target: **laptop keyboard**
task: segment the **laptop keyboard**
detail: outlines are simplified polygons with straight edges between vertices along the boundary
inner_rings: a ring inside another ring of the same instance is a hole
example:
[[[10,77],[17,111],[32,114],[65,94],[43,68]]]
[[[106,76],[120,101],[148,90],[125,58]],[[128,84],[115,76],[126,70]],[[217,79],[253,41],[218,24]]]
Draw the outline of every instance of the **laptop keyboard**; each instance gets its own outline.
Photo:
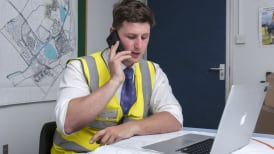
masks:
[[[196,143],[192,145],[185,147],[182,148],[175,151],[181,151],[182,153],[193,154],[209,154],[214,140],[215,139],[211,138],[206,140],[205,140],[201,142]]]

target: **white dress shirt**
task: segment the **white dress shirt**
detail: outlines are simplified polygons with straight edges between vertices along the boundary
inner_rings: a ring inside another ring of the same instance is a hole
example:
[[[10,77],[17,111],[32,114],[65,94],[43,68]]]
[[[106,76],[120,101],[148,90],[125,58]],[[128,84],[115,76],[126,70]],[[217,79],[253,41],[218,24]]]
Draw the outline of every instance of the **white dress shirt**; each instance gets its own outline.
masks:
[[[69,101],[74,98],[88,95],[90,94],[90,90],[87,84],[82,68],[81,62],[76,60],[68,63],[63,75],[63,77],[60,82],[59,96],[57,102],[55,109],[55,113],[57,126],[65,135],[64,128],[64,124],[67,110]],[[182,109],[178,101],[173,94],[168,79],[166,75],[159,66],[158,64],[154,63],[156,71],[155,87],[152,92],[152,96],[150,102],[150,109],[152,113],[154,113],[165,111],[171,113],[182,125],[183,121]],[[116,93],[117,93],[118,99],[120,99],[120,96],[122,85],[119,88]],[[105,52],[104,56],[105,62],[108,56],[108,52]],[[135,64],[133,68],[135,71]],[[126,66],[121,66],[124,67]]]

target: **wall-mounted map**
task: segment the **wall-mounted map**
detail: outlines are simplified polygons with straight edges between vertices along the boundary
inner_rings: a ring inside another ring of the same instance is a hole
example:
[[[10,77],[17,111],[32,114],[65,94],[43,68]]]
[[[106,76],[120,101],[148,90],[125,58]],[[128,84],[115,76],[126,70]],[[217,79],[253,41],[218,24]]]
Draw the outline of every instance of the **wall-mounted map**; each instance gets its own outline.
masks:
[[[0,61],[0,105],[4,105],[42,101],[55,100],[57,95],[58,81],[65,67],[67,60],[77,56],[77,0],[1,0],[0,5]]]

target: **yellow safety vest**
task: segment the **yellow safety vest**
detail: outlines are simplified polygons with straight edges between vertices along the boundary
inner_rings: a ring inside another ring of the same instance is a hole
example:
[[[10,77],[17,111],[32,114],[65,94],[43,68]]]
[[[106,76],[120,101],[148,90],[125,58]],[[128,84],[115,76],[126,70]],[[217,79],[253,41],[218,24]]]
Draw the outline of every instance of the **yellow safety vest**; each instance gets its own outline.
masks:
[[[142,60],[135,64],[135,74],[136,100],[130,109],[127,115],[124,115],[118,99],[116,95],[114,95],[103,111],[99,114],[97,118],[85,127],[79,131],[67,136],[62,133],[59,129],[56,129],[53,146],[51,150],[51,154],[68,153],[74,153],[89,152],[94,150],[100,145],[96,143],[90,144],[89,142],[92,136],[99,130],[110,126],[114,126],[131,120],[140,120],[149,115],[149,105],[152,92],[154,86],[155,76],[155,70],[153,62]],[[83,70],[86,80],[91,92],[104,85],[110,78],[110,74],[107,66],[102,56],[103,51],[102,51],[91,54],[91,55],[78,58],[75,60],[80,60],[82,65]]]

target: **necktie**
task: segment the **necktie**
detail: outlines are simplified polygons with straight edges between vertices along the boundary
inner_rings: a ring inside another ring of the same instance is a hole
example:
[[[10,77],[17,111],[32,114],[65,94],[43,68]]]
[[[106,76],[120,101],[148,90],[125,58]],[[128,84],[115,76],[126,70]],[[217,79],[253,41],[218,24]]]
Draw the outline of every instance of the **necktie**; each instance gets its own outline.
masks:
[[[129,109],[135,101],[136,99],[136,92],[133,79],[133,69],[131,68],[128,68],[124,69],[125,76],[125,80],[123,85],[122,88],[121,94],[121,98],[120,102],[123,110],[124,115],[125,113],[126,115]]]

